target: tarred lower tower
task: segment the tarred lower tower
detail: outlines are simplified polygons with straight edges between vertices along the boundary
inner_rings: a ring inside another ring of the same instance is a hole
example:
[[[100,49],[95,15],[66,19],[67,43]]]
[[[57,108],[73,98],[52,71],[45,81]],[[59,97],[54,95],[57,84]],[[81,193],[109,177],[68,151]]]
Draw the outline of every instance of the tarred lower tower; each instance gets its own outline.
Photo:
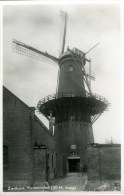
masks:
[[[85,90],[85,80],[83,68],[86,62],[85,55],[83,52],[78,52],[80,51],[75,49],[73,50],[69,50],[62,54],[59,59],[59,64],[60,70],[59,77],[59,81],[56,94],[48,96],[45,98],[39,101],[38,105],[38,109],[42,114],[48,118],[51,117],[55,119],[55,124],[54,135],[56,139],[56,149],[57,169],[56,171],[58,176],[66,175],[67,172],[72,172],[85,171],[87,163],[87,156],[85,150],[85,146],[90,143],[94,143],[94,139],[92,125],[106,108],[107,108],[108,104],[107,100],[101,96],[89,93]]]

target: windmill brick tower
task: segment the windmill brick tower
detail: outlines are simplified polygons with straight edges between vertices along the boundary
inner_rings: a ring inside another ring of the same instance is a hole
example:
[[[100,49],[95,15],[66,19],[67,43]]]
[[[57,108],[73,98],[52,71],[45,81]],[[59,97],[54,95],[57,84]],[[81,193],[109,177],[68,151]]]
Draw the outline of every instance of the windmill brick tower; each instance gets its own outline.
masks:
[[[91,79],[93,79],[91,72],[91,60],[86,59],[86,53],[83,52],[75,48],[71,49],[68,48],[66,52],[64,52],[67,22],[67,14],[62,13],[64,20],[64,25],[63,38],[62,49],[59,59],[47,53],[42,52],[38,50],[20,42],[15,40],[13,42],[14,46],[14,50],[19,53],[24,54],[28,53],[28,56],[34,56],[37,58],[43,57],[48,58],[59,65],[58,81],[57,88],[57,92],[44,98],[40,100],[37,106],[38,111],[44,115],[50,122],[50,129],[51,133],[53,133],[56,139],[56,159],[57,169],[56,171],[58,176],[63,176],[70,172],[77,172],[86,170],[87,161],[87,157],[86,153],[85,148],[87,144],[94,143],[94,139],[92,125],[97,119],[106,109],[108,105],[108,101],[104,98],[98,95],[93,94],[91,90]],[[89,73],[87,73],[85,68],[88,62],[89,66]],[[51,124],[54,119],[54,134]]]

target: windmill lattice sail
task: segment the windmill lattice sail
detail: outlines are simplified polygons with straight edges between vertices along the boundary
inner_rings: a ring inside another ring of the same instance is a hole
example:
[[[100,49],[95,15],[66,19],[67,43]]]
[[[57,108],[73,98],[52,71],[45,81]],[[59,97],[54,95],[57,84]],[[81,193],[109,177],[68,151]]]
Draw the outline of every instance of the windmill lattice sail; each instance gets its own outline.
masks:
[[[47,62],[51,64],[56,65],[58,62],[58,58],[55,57],[51,55],[46,52],[42,52],[32,47],[21,42],[14,39],[13,40],[12,49],[15,53],[19,53],[19,54],[27,56],[32,58],[37,59],[41,61]]]

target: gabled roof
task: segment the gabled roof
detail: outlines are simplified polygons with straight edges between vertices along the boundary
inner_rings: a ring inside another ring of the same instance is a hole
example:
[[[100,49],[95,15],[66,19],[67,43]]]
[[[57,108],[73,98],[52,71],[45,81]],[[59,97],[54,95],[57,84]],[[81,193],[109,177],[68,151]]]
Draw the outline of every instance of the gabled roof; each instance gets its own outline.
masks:
[[[29,109],[31,112],[33,108],[34,108],[35,111],[35,107],[34,107],[30,107],[26,104],[14,94],[4,86],[3,87],[3,92],[4,94],[4,90],[8,92],[9,93],[21,103],[28,109]],[[44,128],[45,132],[47,132],[50,136],[54,138],[54,136],[50,133],[48,129],[36,115],[34,115],[34,119]]]
[[[9,93],[20,102],[26,107],[30,110],[31,110],[33,109],[26,104],[14,94],[4,86],[3,87],[3,94],[5,89],[8,93]]]

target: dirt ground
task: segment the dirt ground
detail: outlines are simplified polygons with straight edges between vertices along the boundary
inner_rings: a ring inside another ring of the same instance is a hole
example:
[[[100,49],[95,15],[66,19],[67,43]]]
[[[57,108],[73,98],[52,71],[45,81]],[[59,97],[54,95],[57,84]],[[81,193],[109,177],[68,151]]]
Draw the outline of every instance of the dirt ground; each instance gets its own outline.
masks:
[[[115,180],[99,181],[88,181],[87,179],[87,175],[85,172],[84,174],[80,173],[68,173],[66,177],[62,178],[59,178],[50,182],[50,187],[51,191],[85,191],[89,192],[94,191],[121,191],[121,185],[119,180]]]
[[[83,191],[85,186],[87,182],[87,176],[86,174],[78,173],[68,173],[66,177],[62,178],[57,178],[59,179],[54,180],[49,183],[51,187],[51,191]]]
[[[100,181],[102,182],[98,181],[93,181],[95,182],[91,181],[88,181],[84,188],[84,191],[121,191],[121,186],[120,181],[113,180],[111,181],[112,180],[109,180],[105,181]]]
[[[14,192],[12,191],[19,192],[21,191],[26,192],[39,192],[44,191],[55,192],[60,191],[58,192],[65,191],[69,191],[73,192],[78,191],[92,192],[97,191],[113,191],[118,192],[116,191],[121,191],[121,188],[120,181],[116,180],[110,181],[112,180],[102,181],[88,181],[87,178],[87,174],[85,173],[68,173],[66,177],[58,178],[51,180],[47,182],[41,182],[41,184],[38,188],[37,186],[35,187],[28,186],[21,190],[19,189],[14,189],[7,190],[9,189],[4,189],[4,191]]]

